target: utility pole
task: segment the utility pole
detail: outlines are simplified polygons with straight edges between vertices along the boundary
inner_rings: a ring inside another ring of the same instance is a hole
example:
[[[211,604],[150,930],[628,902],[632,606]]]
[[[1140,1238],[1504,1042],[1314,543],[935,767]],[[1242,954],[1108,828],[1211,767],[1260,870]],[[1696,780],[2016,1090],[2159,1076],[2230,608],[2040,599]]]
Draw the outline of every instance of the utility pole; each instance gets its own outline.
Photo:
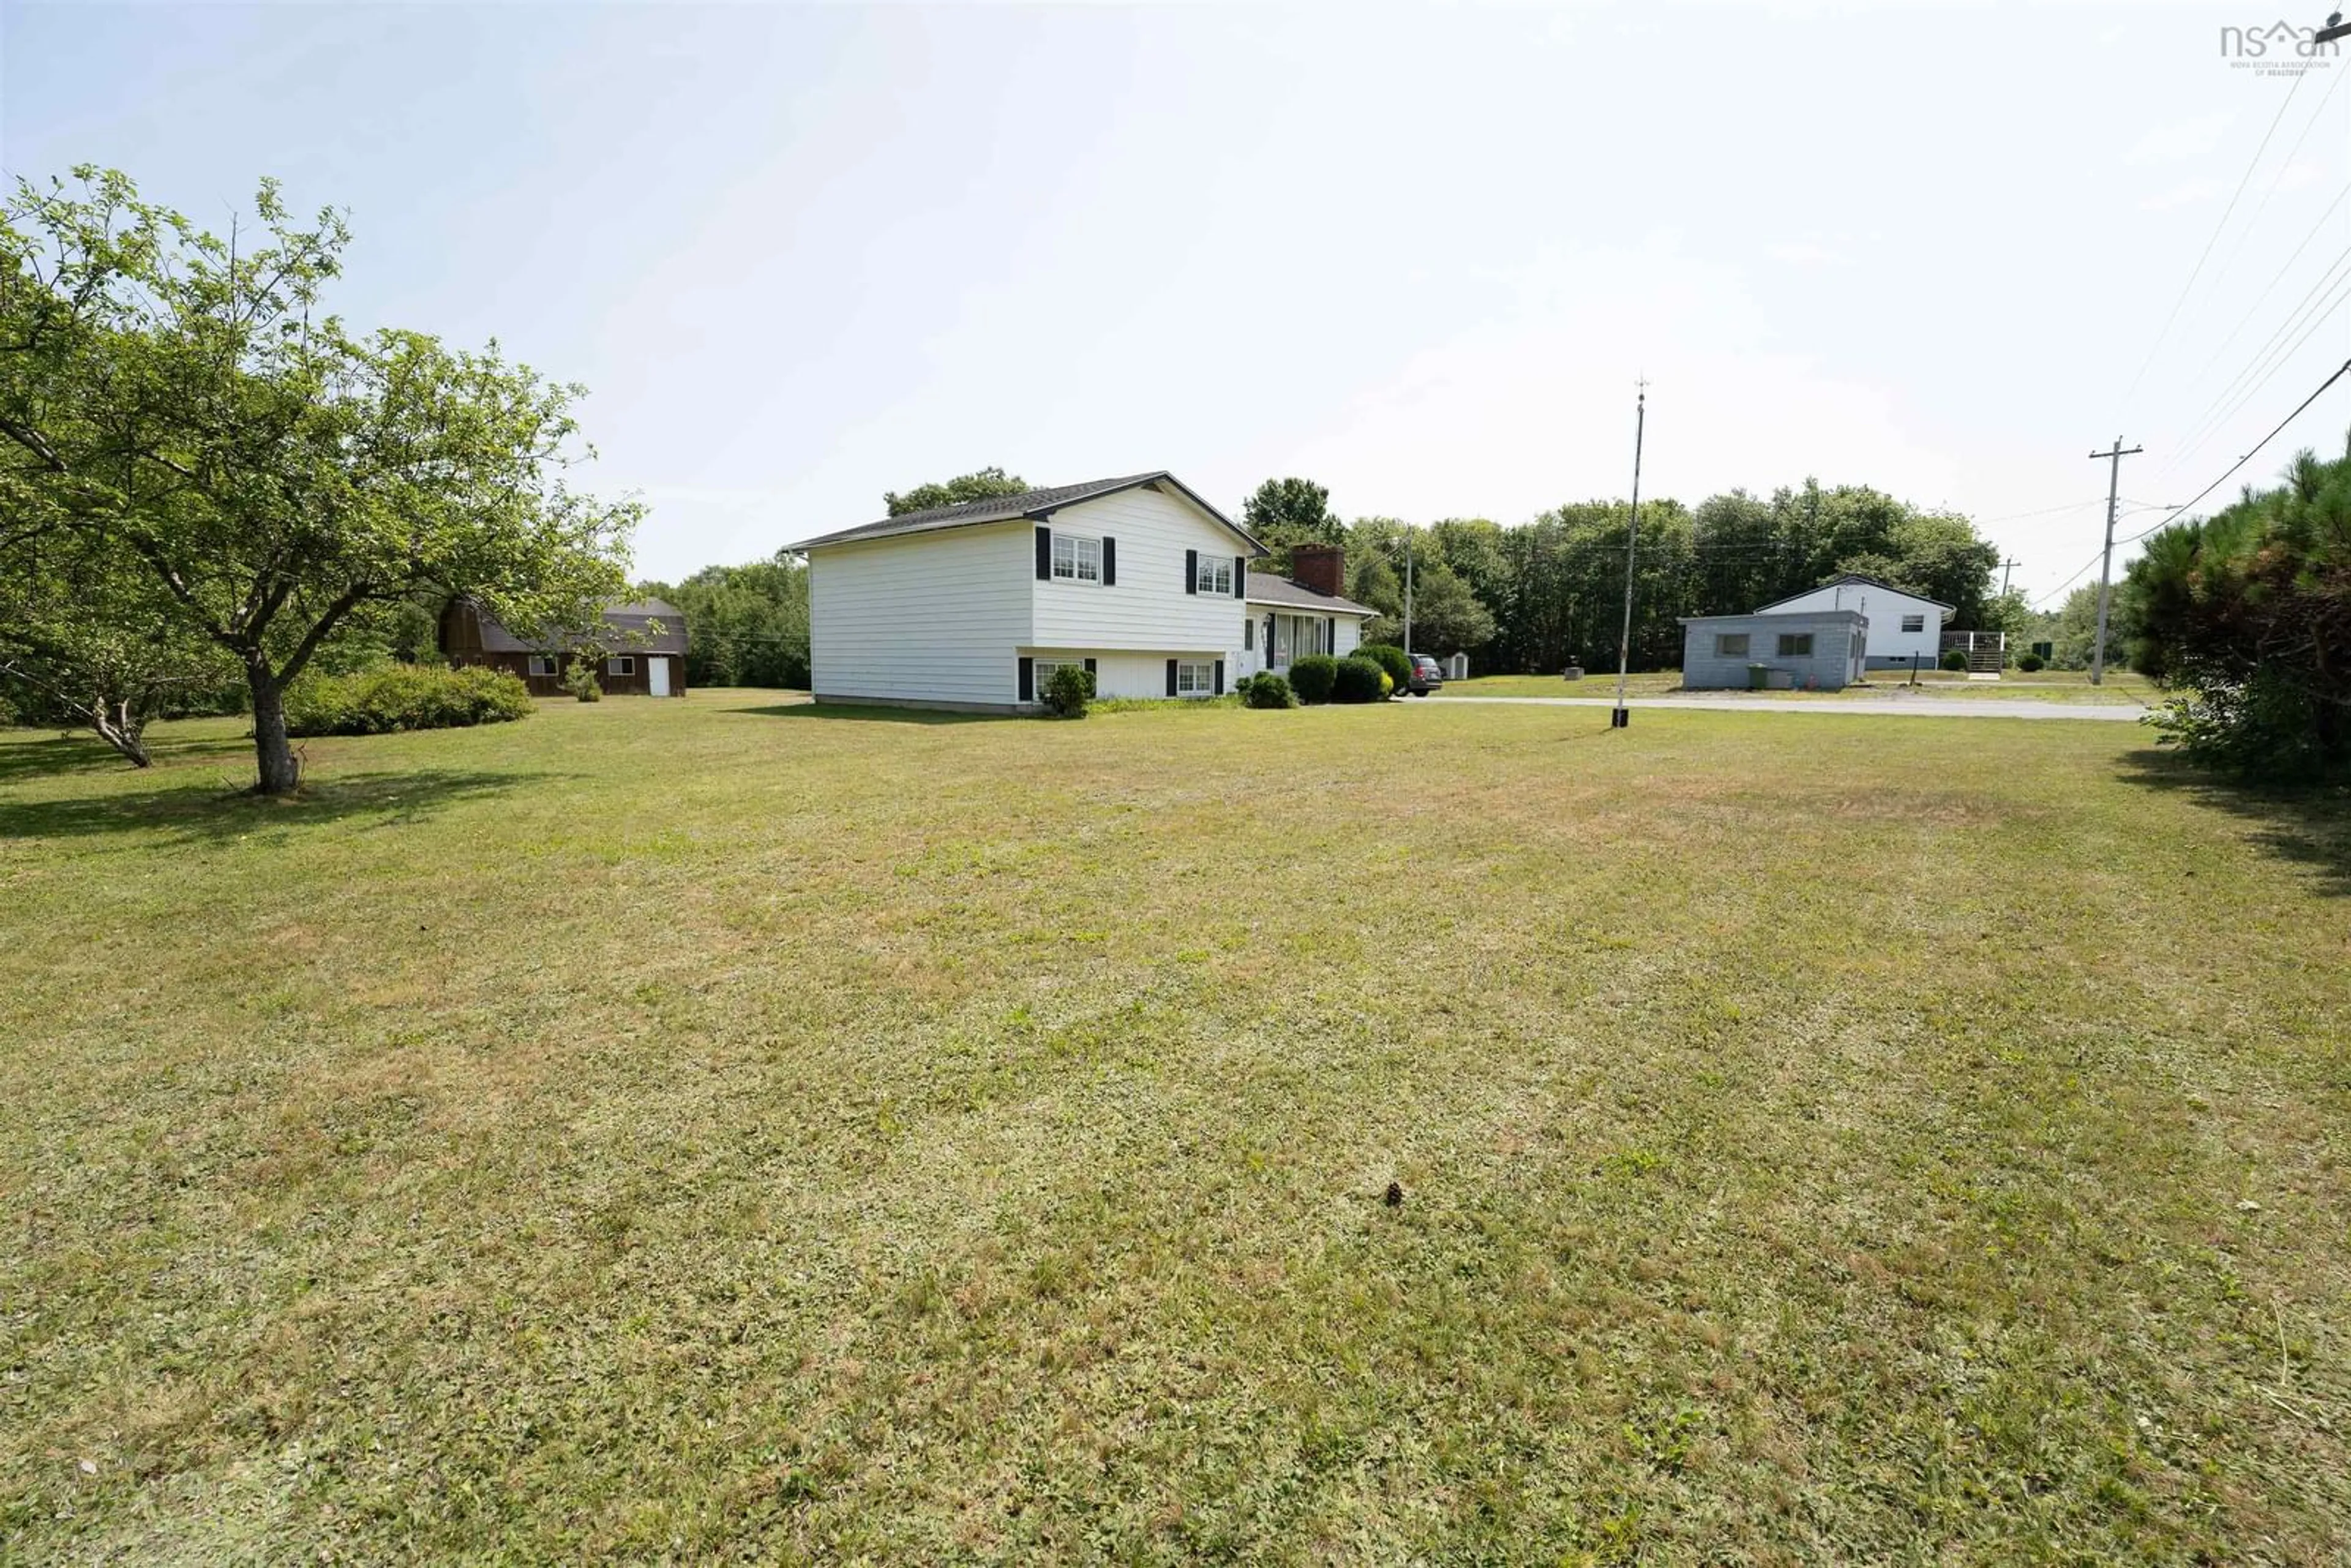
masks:
[[[1412,652],[1414,565],[1411,534],[1407,531],[1405,539],[1406,564],[1404,605],[1404,650],[1408,657]]]
[[[2003,572],[2001,596],[2004,600],[2009,593],[2011,571],[2014,566],[2022,563],[2012,559],[2004,560],[2001,564]]]
[[[2092,685],[2102,685],[2109,612],[2111,563],[2118,493],[2119,457],[2142,452],[2142,447],[2121,448],[2122,437],[2118,434],[2111,450],[2088,455],[2094,459],[2105,458],[2110,461],[2110,487],[2100,580],[2097,619],[2091,680]]]
[[[1646,377],[1636,382],[1636,428],[1635,462],[1629,517],[1624,618],[1620,644],[1620,667],[1615,706],[1612,714],[1612,728],[1629,727],[1629,712],[1625,703],[1629,665],[1629,643],[1635,600],[1635,571],[1637,540],[1638,498],[1646,409]]]

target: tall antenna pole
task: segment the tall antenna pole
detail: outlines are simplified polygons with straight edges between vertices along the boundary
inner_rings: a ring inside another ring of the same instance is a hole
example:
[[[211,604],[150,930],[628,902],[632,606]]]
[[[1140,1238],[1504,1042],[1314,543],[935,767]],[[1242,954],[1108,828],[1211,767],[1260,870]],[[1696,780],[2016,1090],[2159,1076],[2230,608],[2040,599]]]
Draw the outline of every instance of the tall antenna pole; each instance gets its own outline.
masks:
[[[1629,726],[1629,713],[1625,704],[1630,640],[1635,598],[1635,568],[1636,557],[1639,486],[1646,410],[1646,377],[1637,381],[1635,452],[1628,532],[1624,620],[1620,643],[1620,665],[1615,706],[1612,714],[1612,727],[1622,728]]]
[[[2095,637],[2091,678],[2092,685],[2102,685],[2109,613],[2111,562],[2117,503],[2120,456],[2140,453],[2143,447],[2121,448],[2121,437],[2118,434],[2112,449],[2089,455],[2093,459],[2103,458],[2110,460],[2110,489],[2102,559]]]

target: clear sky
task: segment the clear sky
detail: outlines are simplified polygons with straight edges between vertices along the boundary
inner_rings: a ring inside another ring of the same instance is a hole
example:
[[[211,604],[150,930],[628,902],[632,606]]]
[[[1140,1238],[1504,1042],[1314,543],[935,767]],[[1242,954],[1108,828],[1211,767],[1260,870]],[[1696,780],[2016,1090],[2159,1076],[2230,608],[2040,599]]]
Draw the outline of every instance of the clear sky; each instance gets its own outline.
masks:
[[[120,167],[191,216],[222,225],[269,172],[298,207],[347,206],[357,238],[337,303],[350,319],[501,342],[548,374],[587,383],[595,488],[646,497],[638,571],[669,579],[879,515],[881,492],[996,463],[1042,485],[1165,466],[1230,507],[1264,476],[1300,473],[1326,484],[1343,514],[1522,520],[1555,503],[1625,492],[1635,375],[1651,381],[1645,493],[1685,498],[1822,477],[1971,512],[2042,593],[2097,549],[2106,470],[2085,455],[2120,434],[2148,450],[2124,464],[2122,495],[2141,504],[2186,501],[2351,354],[2351,316],[2322,313],[2351,266],[2351,57],[2295,79],[2231,66],[2220,29],[2277,22],[2274,5],[1538,7],[653,5],[54,5],[0,0],[0,168],[42,177],[85,160]],[[2265,480],[2297,444],[2335,450],[2351,418],[2349,377],[2245,471]],[[2253,395],[2198,444],[2203,417],[2234,378]]]

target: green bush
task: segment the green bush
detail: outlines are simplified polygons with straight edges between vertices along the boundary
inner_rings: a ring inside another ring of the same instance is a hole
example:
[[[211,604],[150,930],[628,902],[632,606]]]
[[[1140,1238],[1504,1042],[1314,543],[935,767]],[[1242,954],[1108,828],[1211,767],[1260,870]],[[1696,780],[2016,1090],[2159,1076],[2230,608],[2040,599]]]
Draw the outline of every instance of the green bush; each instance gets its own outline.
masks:
[[[1313,654],[1295,659],[1290,667],[1288,681],[1301,702],[1311,706],[1331,701],[1339,666],[1338,661],[1328,655]]]
[[[1333,702],[1347,704],[1371,703],[1382,700],[1386,694],[1384,688],[1384,673],[1374,659],[1352,655],[1337,662],[1332,695]]]
[[[1951,649],[1942,654],[1939,661],[1940,667],[1945,671],[1964,672],[1970,667],[1967,653],[1959,649]]]
[[[595,667],[595,661],[588,657],[575,655],[561,677],[561,685],[578,700],[586,704],[600,701],[602,694]]]
[[[1064,664],[1055,668],[1046,681],[1041,696],[1048,710],[1058,717],[1083,717],[1096,692],[1096,676],[1079,664]]]
[[[2044,660],[2036,653],[2027,652],[2017,658],[2016,666],[2021,672],[2031,673],[2041,671],[2044,666]]]
[[[533,710],[525,683],[511,674],[480,666],[454,669],[429,665],[395,665],[348,675],[304,676],[288,688],[285,702],[289,733],[294,736],[362,735],[478,725],[520,719]]]
[[[1245,706],[1257,709],[1290,709],[1299,706],[1299,700],[1289,681],[1277,672],[1266,671],[1242,680],[1236,688]]]
[[[1410,684],[1412,674],[1411,661],[1404,650],[1392,644],[1366,644],[1358,650],[1358,655],[1374,660],[1389,677],[1392,690],[1401,690]]]

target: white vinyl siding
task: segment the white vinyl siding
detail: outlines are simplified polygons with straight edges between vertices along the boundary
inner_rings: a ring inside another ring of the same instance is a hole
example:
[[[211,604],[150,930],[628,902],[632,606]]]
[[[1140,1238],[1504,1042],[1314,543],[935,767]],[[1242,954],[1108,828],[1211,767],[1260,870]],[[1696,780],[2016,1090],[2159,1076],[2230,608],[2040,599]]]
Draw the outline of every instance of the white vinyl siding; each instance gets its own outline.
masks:
[[[1829,584],[1768,607],[1772,613],[1798,613],[1838,610],[1861,612],[1868,621],[1867,655],[1870,665],[1880,668],[1909,664],[1913,659],[1930,666],[1939,654],[1946,612],[1935,601],[1898,591],[1869,584]]]
[[[810,557],[812,686],[821,699],[875,697],[902,701],[1013,706],[1018,700],[1016,650],[1031,641],[1032,594],[1054,586],[1065,593],[1096,595],[1109,592],[1093,585],[1041,583],[1035,579],[1034,527],[1025,520],[942,530],[816,549]]]
[[[1238,598],[1186,592],[1187,551],[1237,557],[1249,550],[1244,541],[1178,496],[1138,488],[1060,509],[1047,522],[1054,533],[1115,541],[1115,582],[1108,584],[1035,578],[1033,554],[1028,574],[1034,604],[1034,643],[1049,648],[1114,651],[1206,652],[1237,660],[1241,645],[1244,606]],[[1164,666],[1155,695],[1164,695]]]

